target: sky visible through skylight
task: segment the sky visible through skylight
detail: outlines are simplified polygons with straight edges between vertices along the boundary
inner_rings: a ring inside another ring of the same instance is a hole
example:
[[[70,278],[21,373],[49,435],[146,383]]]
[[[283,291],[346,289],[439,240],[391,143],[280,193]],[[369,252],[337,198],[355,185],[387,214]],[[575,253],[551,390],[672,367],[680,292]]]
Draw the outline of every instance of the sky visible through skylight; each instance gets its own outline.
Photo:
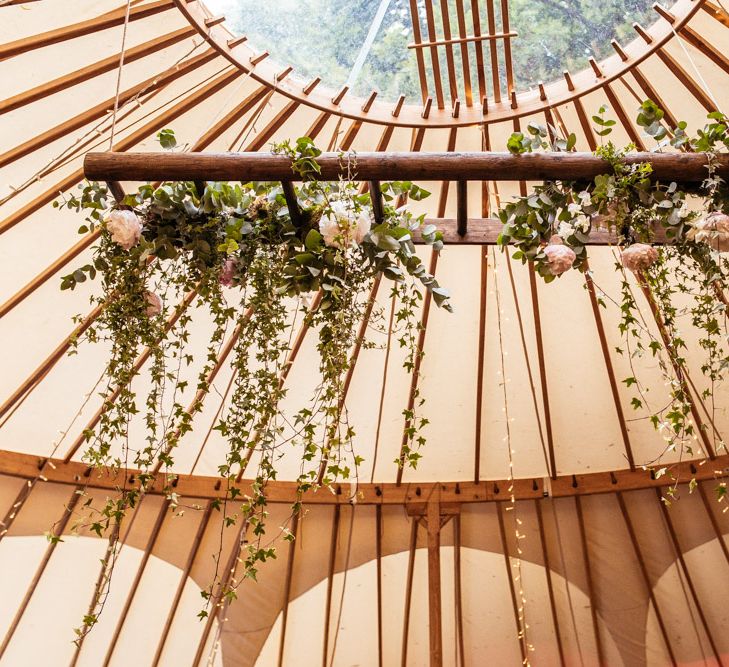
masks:
[[[295,75],[307,80],[319,75],[324,84],[336,90],[347,83],[356,95],[367,96],[373,89],[378,91],[379,99],[394,100],[403,93],[409,102],[418,103],[421,97],[415,51],[407,46],[414,41],[409,0],[267,0],[204,0],[214,14],[226,14],[226,26],[236,34],[247,35],[250,44],[258,51],[267,51],[279,63],[293,66]],[[655,18],[652,0],[509,0],[510,29],[519,35],[511,40],[516,89],[522,91],[562,76],[564,70],[575,72],[587,68],[587,58],[592,55],[599,60],[612,54],[611,38],[625,44],[634,38],[633,21],[648,26]],[[442,36],[442,20],[439,0],[418,0],[423,35],[427,35],[425,17],[426,1],[432,2],[438,36]],[[449,0],[451,31],[458,36],[457,0]],[[463,1],[468,36],[472,34],[471,2]],[[495,32],[501,32],[500,3],[495,2]],[[489,26],[484,0],[480,1],[482,30]],[[500,75],[504,78],[502,40],[497,40],[501,54]],[[468,47],[471,62],[475,63],[475,47],[472,42]],[[445,50],[441,47],[441,70],[445,71]],[[476,89],[476,70],[471,65],[472,86]],[[454,50],[456,62],[460,63],[461,53],[458,45]]]

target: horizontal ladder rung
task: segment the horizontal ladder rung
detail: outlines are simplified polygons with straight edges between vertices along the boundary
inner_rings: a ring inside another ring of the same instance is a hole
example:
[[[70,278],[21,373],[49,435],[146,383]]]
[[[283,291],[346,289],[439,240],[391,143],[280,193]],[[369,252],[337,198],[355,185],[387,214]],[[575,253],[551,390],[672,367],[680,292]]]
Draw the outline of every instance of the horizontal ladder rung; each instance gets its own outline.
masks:
[[[438,40],[426,42],[412,43],[408,44],[408,49],[421,49],[436,46],[450,45],[463,43],[478,42],[516,37],[518,37],[518,33],[511,31],[510,32],[489,34],[474,36],[476,35],[469,35],[464,37]]]

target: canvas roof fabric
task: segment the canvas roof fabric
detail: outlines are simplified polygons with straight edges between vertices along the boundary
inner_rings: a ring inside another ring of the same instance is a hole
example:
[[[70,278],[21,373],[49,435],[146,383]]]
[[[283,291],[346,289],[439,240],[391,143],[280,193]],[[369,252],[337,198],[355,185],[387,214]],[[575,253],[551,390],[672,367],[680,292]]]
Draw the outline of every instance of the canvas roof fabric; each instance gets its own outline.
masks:
[[[483,14],[483,50],[448,55],[436,78],[421,69],[422,98],[384,101],[305,80],[234,34],[198,0],[56,0],[0,1],[0,350],[0,665],[379,665],[559,665],[728,665],[729,519],[713,493],[729,465],[722,438],[729,428],[729,392],[720,388],[712,406],[701,402],[700,349],[689,339],[687,352],[698,418],[707,425],[690,457],[668,452],[662,460],[676,464],[681,499],[666,509],[659,480],[643,469],[664,447],[663,437],[644,419],[636,419],[623,378],[632,374],[628,360],[619,354],[618,309],[598,307],[597,297],[620,299],[614,248],[590,248],[590,277],[575,271],[546,286],[495,246],[447,245],[441,255],[421,255],[452,294],[453,315],[425,305],[420,312],[424,356],[418,384],[430,422],[422,460],[416,469],[398,467],[405,409],[413,387],[385,327],[356,357],[346,398],[358,453],[363,459],[357,489],[348,483],[316,493],[292,527],[297,539],[279,544],[279,557],[262,566],[257,581],[240,584],[238,600],[199,622],[200,590],[219,568],[235,576],[238,529],[221,530],[221,516],[210,503],[222,494],[215,480],[226,442],[213,427],[231,369],[222,358],[214,386],[176,454],[177,491],[193,507],[178,517],[159,493],[146,496],[125,527],[113,582],[99,625],[76,647],[72,635],[94,595],[107,542],[85,531],[73,535],[70,513],[82,489],[101,499],[119,482],[83,464],[83,431],[95,425],[104,400],[96,387],[109,349],[100,343],[68,356],[71,339],[99,314],[88,305],[94,281],[60,294],[59,277],[89,257],[95,234],[79,235],[76,214],[50,205],[83,181],[82,160],[88,151],[154,151],[159,130],[173,127],[182,151],[267,151],[272,142],[307,135],[325,150],[384,151],[502,150],[510,134],[534,120],[576,133],[578,150],[591,151],[600,143],[589,118],[604,103],[618,122],[612,140],[650,150],[650,141],[633,121],[639,101],[651,97],[674,119],[699,128],[710,111],[729,108],[729,16],[718,0],[679,0],[669,9],[657,5],[655,20],[606,59],[524,91],[507,55],[519,38],[488,47],[488,0],[473,3]],[[302,330],[287,382],[286,408],[294,409],[316,386],[316,333]],[[270,489],[272,527],[287,520],[299,470],[299,453],[294,447],[278,461],[279,476]],[[486,218],[529,183],[470,183],[468,209]],[[421,182],[433,195],[412,208],[443,218],[456,218],[456,183]],[[668,395],[655,361],[636,361],[656,398]],[[474,88],[448,77],[451,68],[481,68]],[[192,339],[203,350],[211,323],[194,317]],[[432,651],[434,612],[442,629],[440,663]],[[43,535],[60,519],[65,541],[51,544]],[[372,296],[389,313],[390,292],[383,284]],[[508,22],[508,2],[502,0],[500,18]],[[652,321],[648,302],[640,304],[646,321]]]

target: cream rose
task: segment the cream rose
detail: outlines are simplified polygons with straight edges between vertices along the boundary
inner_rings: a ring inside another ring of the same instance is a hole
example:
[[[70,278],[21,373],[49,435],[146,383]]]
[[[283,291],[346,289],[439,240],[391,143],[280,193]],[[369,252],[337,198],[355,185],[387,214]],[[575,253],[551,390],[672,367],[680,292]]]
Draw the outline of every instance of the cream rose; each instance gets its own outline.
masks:
[[[321,217],[319,224],[319,229],[326,245],[333,247],[343,248],[352,245],[360,245],[371,227],[371,219],[366,209],[357,212],[350,203],[342,201],[333,201],[330,206],[330,210]]]
[[[142,229],[142,224],[137,215],[132,210],[111,210],[103,220],[107,229],[111,235],[112,240],[128,251],[138,243],[141,237]]]
[[[705,243],[720,253],[729,252],[729,215],[719,212],[712,212],[705,217],[695,222],[692,229],[688,232],[687,237],[691,240]]]

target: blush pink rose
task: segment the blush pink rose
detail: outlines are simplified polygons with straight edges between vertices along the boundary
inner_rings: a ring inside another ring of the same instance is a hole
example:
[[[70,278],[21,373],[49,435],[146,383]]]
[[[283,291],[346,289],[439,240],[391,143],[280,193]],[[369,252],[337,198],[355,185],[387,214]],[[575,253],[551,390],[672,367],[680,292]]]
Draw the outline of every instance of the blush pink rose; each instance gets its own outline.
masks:
[[[624,266],[635,273],[642,271],[648,268],[656,262],[658,258],[658,253],[656,249],[649,245],[640,243],[636,243],[628,247],[621,251],[621,260]]]
[[[224,262],[222,268],[219,280],[221,285],[225,287],[232,287],[234,283],[234,278],[236,273],[237,263],[235,259],[231,258],[227,258]]]
[[[557,235],[553,235],[550,239],[549,244],[545,247],[543,251],[547,258],[547,262],[550,272],[555,276],[559,276],[571,268],[576,258],[576,254],[572,249],[565,245],[562,239]]]

